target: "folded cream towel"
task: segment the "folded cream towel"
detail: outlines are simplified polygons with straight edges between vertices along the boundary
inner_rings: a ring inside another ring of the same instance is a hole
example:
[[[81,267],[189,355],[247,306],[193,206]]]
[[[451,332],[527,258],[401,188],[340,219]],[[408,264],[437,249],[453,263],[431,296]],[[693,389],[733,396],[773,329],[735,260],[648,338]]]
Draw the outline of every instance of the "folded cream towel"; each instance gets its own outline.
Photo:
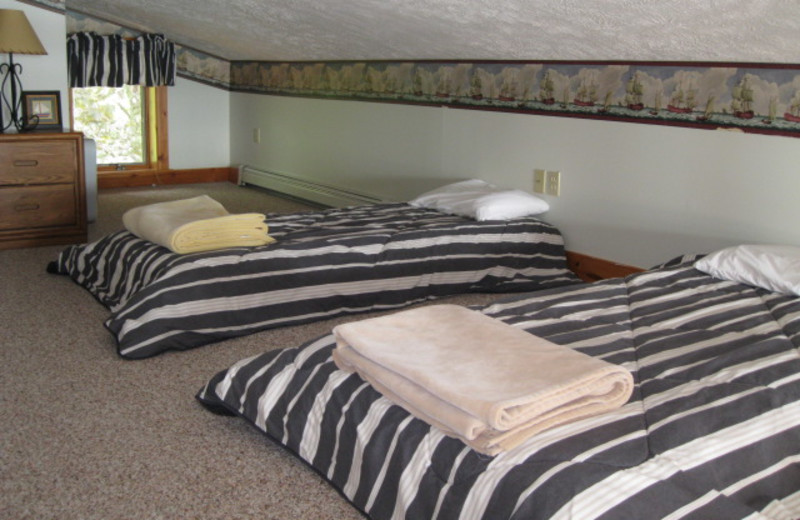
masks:
[[[265,245],[276,241],[267,234],[269,228],[265,222],[265,215],[257,213],[231,214],[218,202],[206,195],[197,197],[137,207],[127,211],[123,216],[123,223],[126,229],[139,237],[161,245],[181,254],[233,247],[244,247]]]
[[[387,397],[421,419],[460,439],[478,451],[492,455],[514,447],[532,435],[549,428],[618,408],[627,402],[633,389],[633,378],[626,369],[552,343],[476,311],[454,305],[433,305],[337,326],[333,331],[337,344],[332,356],[341,369],[357,373]]]

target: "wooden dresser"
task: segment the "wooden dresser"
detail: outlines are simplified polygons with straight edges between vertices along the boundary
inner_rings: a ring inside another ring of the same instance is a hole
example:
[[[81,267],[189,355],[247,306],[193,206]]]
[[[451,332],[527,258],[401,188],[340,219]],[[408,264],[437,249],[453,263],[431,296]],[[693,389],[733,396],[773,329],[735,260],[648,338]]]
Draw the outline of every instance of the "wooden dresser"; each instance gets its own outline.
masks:
[[[83,147],[83,137],[81,133],[26,133],[22,134],[0,134],[0,249],[85,242],[87,238],[87,223]]]

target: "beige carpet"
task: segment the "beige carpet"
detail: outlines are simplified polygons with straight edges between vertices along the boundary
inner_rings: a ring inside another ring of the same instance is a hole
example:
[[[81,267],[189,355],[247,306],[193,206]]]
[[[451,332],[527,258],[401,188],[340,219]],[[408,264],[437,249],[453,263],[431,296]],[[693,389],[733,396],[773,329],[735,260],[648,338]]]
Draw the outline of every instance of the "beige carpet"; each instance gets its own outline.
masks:
[[[273,330],[177,353],[168,353],[142,361],[126,361],[117,356],[112,336],[101,325],[109,312],[69,278],[45,273],[45,267],[63,248],[62,246],[0,251],[0,368],[0,422],[0,519],[315,519],[349,520],[363,517],[326,482],[303,463],[239,419],[218,416],[205,411],[193,397],[211,376],[242,358],[271,349],[293,346],[328,332],[335,324],[367,317],[362,315]],[[232,212],[265,211],[296,211],[311,208],[254,189],[219,183],[197,185],[111,190],[100,192],[98,222],[90,224],[90,241],[121,228],[121,213],[136,205],[209,194]],[[445,300],[458,304],[489,303],[499,295],[466,295]]]

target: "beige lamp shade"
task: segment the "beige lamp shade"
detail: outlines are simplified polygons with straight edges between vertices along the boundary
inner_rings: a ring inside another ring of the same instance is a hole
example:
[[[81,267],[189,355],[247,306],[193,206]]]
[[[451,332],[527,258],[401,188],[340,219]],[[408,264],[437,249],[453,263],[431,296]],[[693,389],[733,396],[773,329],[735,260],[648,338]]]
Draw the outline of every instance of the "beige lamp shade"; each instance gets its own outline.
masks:
[[[0,9],[0,53],[28,54],[43,55],[47,53],[29,22],[24,12],[20,10],[6,9]]]

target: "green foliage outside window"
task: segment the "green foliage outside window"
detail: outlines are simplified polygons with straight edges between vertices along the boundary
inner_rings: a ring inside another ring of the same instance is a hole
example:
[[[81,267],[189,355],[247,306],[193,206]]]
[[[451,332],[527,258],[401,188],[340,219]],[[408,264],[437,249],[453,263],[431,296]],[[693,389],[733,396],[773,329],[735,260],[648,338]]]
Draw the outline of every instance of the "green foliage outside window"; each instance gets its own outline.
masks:
[[[141,86],[126,86],[121,88],[98,87],[78,88],[73,89],[73,117],[75,130],[83,132],[85,136],[94,139],[97,144],[97,163],[103,165],[144,164],[146,149],[145,143],[144,92]]]

